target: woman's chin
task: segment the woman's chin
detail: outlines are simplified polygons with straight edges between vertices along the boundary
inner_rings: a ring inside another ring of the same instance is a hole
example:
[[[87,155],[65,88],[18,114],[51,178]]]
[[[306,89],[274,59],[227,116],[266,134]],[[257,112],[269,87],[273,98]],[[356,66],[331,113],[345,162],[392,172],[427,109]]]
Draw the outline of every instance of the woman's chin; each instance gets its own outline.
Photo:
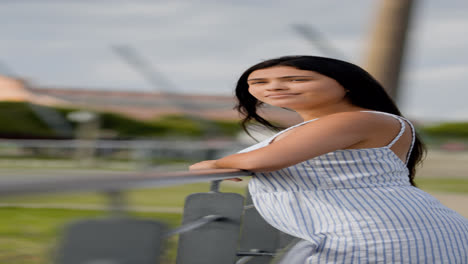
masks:
[[[268,105],[281,108],[285,108],[289,109],[293,110],[292,109],[294,106],[290,104],[284,103],[283,104],[279,103],[265,103]]]

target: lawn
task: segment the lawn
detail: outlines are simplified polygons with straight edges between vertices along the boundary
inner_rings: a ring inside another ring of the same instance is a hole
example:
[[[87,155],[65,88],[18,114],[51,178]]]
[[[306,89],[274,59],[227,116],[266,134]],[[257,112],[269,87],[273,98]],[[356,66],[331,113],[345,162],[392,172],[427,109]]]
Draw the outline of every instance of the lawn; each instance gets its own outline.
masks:
[[[425,191],[432,192],[444,192],[449,193],[468,194],[468,178],[446,178],[448,179],[440,178],[416,178],[415,181],[418,187]]]
[[[58,243],[62,227],[68,222],[79,219],[101,217],[106,217],[108,211],[95,210],[44,208],[39,209],[15,207],[15,204],[44,205],[44,207],[62,207],[68,205],[71,209],[75,205],[101,206],[105,207],[108,201],[105,195],[90,193],[79,193],[77,194],[60,194],[6,198],[2,199],[2,203],[7,203],[12,206],[0,208],[0,264],[37,264],[50,263],[51,256]],[[199,183],[168,188],[133,190],[126,193],[127,203],[131,205],[143,206],[147,209],[155,208],[154,211],[177,208],[182,210],[185,197],[192,193],[209,191],[209,183]],[[170,227],[175,227],[181,224],[182,213],[138,212],[128,213],[133,217],[163,221]],[[165,264],[175,263],[177,237],[168,240],[166,254],[161,262]],[[245,184],[235,184],[229,182],[221,185],[221,192],[234,192],[243,194],[245,190]]]
[[[37,264],[50,263],[50,257],[58,242],[60,231],[64,224],[72,220],[99,217],[105,217],[108,212],[101,210],[93,210],[73,209],[73,205],[101,206],[105,208],[108,201],[104,194],[79,193],[77,194],[59,194],[35,196],[27,196],[2,199],[2,203],[7,203],[12,206],[0,208],[0,264],[6,263],[11,264]],[[168,226],[173,227],[180,225],[182,215],[178,213],[160,213],[166,209],[179,209],[183,207],[185,196],[195,192],[205,192],[209,190],[209,183],[200,183],[187,185],[156,189],[131,190],[126,195],[128,204],[149,209],[153,208],[155,212],[131,212],[132,217],[156,219],[165,222]],[[421,189],[432,192],[443,192],[468,194],[468,179],[443,179],[421,178],[416,181]],[[245,190],[245,183],[224,182],[221,186],[221,192],[234,192],[244,194]],[[168,241],[168,249],[162,263],[166,264],[175,263],[176,237]],[[15,207],[15,204],[29,204],[40,205],[53,208],[44,208],[40,209]],[[71,209],[57,209],[68,205]]]
[[[101,217],[106,217],[106,213],[101,211],[83,210],[51,209],[34,209],[16,208],[0,208],[0,263],[4,264],[22,264],[51,263],[52,255],[59,241],[59,235],[64,225],[70,221],[80,219]],[[181,220],[181,214],[159,213],[132,213],[131,216],[143,219],[157,219],[166,223],[170,226],[174,227],[180,224]],[[168,249],[162,263],[174,263],[176,244],[176,238],[174,237],[167,242]]]

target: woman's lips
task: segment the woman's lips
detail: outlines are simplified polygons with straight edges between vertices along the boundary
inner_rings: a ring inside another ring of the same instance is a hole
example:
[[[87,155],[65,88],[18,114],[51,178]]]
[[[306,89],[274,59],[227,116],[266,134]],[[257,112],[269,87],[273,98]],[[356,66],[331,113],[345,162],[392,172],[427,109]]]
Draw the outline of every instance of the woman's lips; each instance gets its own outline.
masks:
[[[274,94],[266,95],[266,97],[271,98],[279,98],[293,96],[298,95],[298,93],[282,93],[280,94]]]

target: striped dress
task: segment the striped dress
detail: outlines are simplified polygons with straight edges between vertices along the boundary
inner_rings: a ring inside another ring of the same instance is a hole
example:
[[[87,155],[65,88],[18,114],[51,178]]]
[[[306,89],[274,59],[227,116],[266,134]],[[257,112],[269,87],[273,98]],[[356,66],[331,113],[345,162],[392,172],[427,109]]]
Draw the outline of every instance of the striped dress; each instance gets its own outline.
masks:
[[[307,251],[307,259],[286,261],[291,264],[301,263],[468,263],[468,220],[446,207],[433,197],[417,188],[410,185],[408,176],[409,172],[406,164],[389,148],[398,140],[405,130],[405,120],[410,124],[413,134],[412,150],[414,143],[414,128],[408,120],[396,115],[374,111],[363,111],[380,113],[391,116],[400,121],[401,129],[398,135],[387,146],[375,148],[336,150],[286,168],[271,172],[257,172],[249,183],[249,188],[255,207],[266,221],[279,230],[304,240],[301,244],[302,256]],[[241,151],[248,152],[268,145],[280,134],[314,120],[309,120],[282,131],[270,138]]]

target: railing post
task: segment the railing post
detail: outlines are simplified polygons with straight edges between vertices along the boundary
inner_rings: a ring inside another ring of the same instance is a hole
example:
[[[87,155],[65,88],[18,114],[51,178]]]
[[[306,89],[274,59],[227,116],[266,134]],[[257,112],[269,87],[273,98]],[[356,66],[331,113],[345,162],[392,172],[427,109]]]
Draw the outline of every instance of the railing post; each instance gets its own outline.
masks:
[[[179,240],[177,260],[177,264],[230,264],[235,262],[239,235],[240,231],[240,220],[243,208],[243,196],[233,193],[225,193],[211,192],[209,193],[198,193],[189,195],[186,200],[184,210],[183,225],[189,224],[209,215],[216,215],[224,217],[217,221],[211,222],[196,229],[185,232],[180,235]]]
[[[210,185],[210,192],[219,192],[219,191],[221,180],[214,180],[216,181],[212,181]]]
[[[119,190],[112,190],[105,192],[109,199],[109,210],[112,216],[117,217],[121,217],[125,215],[126,207],[126,203],[123,191]]]

